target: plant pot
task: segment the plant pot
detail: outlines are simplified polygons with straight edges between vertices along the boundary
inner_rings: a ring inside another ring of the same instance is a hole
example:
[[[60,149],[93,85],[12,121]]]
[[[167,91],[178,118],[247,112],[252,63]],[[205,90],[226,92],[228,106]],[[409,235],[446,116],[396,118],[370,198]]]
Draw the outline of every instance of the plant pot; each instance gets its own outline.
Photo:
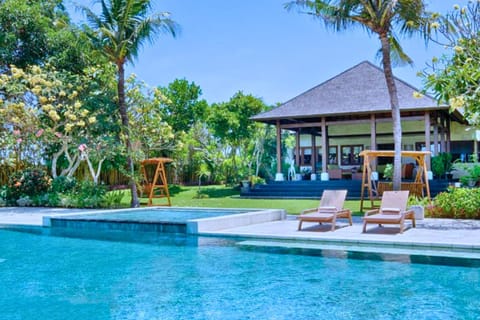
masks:
[[[414,211],[415,219],[416,220],[423,220],[425,216],[425,213],[424,206],[420,205],[413,205],[409,207],[411,208],[410,209]]]

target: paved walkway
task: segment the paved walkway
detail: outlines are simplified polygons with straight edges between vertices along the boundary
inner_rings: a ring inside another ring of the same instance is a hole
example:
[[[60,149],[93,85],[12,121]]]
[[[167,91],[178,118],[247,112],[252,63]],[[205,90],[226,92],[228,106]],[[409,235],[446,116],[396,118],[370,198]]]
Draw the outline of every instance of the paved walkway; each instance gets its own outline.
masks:
[[[297,231],[298,223],[292,215],[286,220],[264,223],[232,228],[206,233],[204,235],[231,236],[284,240],[317,241],[350,244],[369,244],[408,247],[425,247],[480,251],[480,220],[425,219],[417,222],[417,228],[409,228],[402,234],[398,234],[398,228],[388,226],[381,228],[370,224],[366,234],[362,233],[361,217],[354,217],[354,225],[350,227],[341,221],[336,222],[340,227],[332,233],[327,225],[319,225],[315,223],[304,223],[304,230]],[[76,214],[94,210],[88,209],[38,208],[0,208],[0,226],[42,226],[43,216],[51,216],[71,214]]]
[[[228,229],[208,233],[214,235],[236,236],[282,240],[319,241],[340,244],[347,244],[382,245],[408,247],[418,247],[444,249],[452,249],[480,251],[480,221],[443,219],[426,219],[417,222],[417,228],[411,228],[410,224],[403,234],[398,233],[398,227],[392,226],[379,227],[375,225],[368,225],[366,233],[362,233],[361,217],[356,217],[353,226],[337,222],[338,228],[334,232],[330,232],[330,226],[313,223],[308,224],[304,222],[302,231],[297,231],[298,222],[291,219]]]

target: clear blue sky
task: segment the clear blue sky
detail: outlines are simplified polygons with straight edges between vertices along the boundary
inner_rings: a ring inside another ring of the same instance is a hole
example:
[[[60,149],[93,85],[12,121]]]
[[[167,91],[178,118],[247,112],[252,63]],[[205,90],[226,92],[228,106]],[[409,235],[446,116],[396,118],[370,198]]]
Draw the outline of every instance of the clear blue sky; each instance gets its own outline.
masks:
[[[364,60],[368,60],[378,64],[376,53],[380,45],[378,39],[359,29],[352,32],[337,33],[326,30],[321,22],[306,15],[284,9],[284,0],[153,0],[154,11],[169,11],[172,17],[181,27],[181,32],[177,38],[166,35],[159,36],[154,44],[145,46],[134,65],[128,66],[127,72],[132,72],[151,86],[165,86],[177,78],[184,78],[194,82],[202,88],[204,98],[210,103],[226,101],[237,91],[255,95],[269,104],[286,101]],[[394,69],[395,75],[421,89],[421,80],[416,75],[432,57],[441,55],[444,49],[432,43],[426,47],[423,40],[419,37],[409,40],[402,40],[402,46],[415,62],[414,67],[407,66]],[[467,0],[426,0],[429,10],[444,13],[452,9],[454,4],[466,5]],[[79,0],[83,5],[91,4],[92,0]],[[73,15],[75,22],[80,20],[78,13]]]

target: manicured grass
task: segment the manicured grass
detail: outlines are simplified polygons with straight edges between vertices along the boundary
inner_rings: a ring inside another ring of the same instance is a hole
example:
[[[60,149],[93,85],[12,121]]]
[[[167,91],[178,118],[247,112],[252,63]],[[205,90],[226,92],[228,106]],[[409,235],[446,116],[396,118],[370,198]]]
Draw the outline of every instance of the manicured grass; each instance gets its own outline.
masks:
[[[170,186],[170,189],[172,206],[189,207],[203,207],[226,208],[255,208],[278,209],[285,209],[288,214],[299,214],[303,209],[314,208],[319,205],[319,200],[281,199],[248,199],[240,198],[239,191],[229,187],[219,186],[203,186],[200,190],[200,198],[198,195],[199,187]],[[351,209],[354,214],[359,214],[360,201],[345,201],[345,207]],[[128,206],[130,199],[130,193],[126,192],[121,204]],[[154,199],[153,205],[163,205],[167,203],[166,199]],[[141,201],[142,206],[146,205],[148,198],[142,198]]]

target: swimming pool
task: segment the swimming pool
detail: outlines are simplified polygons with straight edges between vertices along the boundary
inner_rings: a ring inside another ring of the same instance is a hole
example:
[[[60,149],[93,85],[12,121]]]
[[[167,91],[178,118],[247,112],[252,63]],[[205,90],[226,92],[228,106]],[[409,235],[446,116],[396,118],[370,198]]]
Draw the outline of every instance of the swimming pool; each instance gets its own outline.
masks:
[[[236,319],[477,319],[480,312],[480,273],[478,268],[453,267],[363,260],[330,258],[243,250],[235,246],[233,240],[210,238],[199,238],[192,242],[159,239],[153,243],[139,243],[67,238],[0,230],[0,311],[1,319]]]
[[[196,234],[200,232],[213,231],[228,228],[285,219],[287,213],[282,209],[259,209],[197,208],[170,207],[166,208],[150,208],[146,209],[142,208],[101,211],[95,211],[81,214],[50,216],[44,216],[42,225],[53,228],[62,228],[74,230],[81,229],[107,230],[139,231],[169,233]]]

